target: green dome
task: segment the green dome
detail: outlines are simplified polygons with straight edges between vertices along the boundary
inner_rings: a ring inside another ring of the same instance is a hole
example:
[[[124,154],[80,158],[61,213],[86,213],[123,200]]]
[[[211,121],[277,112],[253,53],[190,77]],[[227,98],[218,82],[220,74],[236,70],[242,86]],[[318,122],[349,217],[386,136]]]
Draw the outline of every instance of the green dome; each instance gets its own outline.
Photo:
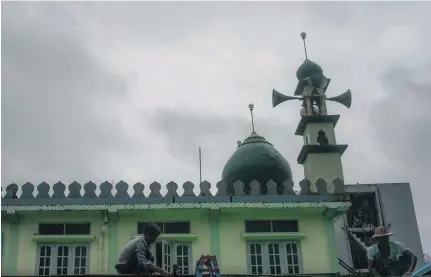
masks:
[[[222,173],[222,179],[227,185],[228,191],[232,191],[233,183],[239,180],[245,184],[247,189],[249,189],[248,184],[252,181],[256,180],[265,185],[271,179],[280,185],[287,180],[292,180],[292,174],[290,166],[286,159],[276,150],[272,144],[268,142],[265,138],[253,132],[246,140],[239,145],[237,149],[228,161],[225,166]]]
[[[299,80],[303,80],[303,79],[311,76],[317,74],[323,74],[323,71],[321,67],[317,64],[307,59],[306,59],[303,64],[299,67],[296,73],[297,79]]]

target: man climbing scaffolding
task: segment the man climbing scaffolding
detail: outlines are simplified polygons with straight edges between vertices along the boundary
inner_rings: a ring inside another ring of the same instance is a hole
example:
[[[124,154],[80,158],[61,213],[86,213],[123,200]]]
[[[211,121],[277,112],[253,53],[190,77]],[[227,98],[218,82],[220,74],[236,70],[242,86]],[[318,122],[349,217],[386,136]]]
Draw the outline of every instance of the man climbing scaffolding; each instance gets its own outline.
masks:
[[[165,270],[153,264],[154,258],[150,247],[157,239],[161,233],[159,226],[154,223],[150,223],[146,225],[143,233],[126,244],[120,253],[115,266],[118,274],[134,274],[140,276],[151,273],[159,273],[163,277],[167,277],[171,275]]]
[[[377,240],[377,243],[368,248],[367,252],[368,262],[368,267],[370,275],[375,276],[411,276],[412,273],[416,265],[417,257],[400,242],[389,240],[389,237],[395,234],[389,232],[386,227],[376,227],[375,234],[371,237]]]

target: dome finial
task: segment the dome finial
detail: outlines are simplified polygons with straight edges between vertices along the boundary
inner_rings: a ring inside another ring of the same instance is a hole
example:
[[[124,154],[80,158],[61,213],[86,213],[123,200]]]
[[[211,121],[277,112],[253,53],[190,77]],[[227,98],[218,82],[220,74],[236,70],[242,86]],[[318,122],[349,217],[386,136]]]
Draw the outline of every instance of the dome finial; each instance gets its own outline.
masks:
[[[306,34],[305,32],[301,32],[301,37],[303,41],[304,48],[306,60],[308,60],[308,58],[306,46],[305,40],[306,38]]]
[[[248,107],[249,107],[251,114],[252,125],[252,129],[253,133],[255,132],[254,123],[254,116],[253,114],[254,104],[250,103]]]

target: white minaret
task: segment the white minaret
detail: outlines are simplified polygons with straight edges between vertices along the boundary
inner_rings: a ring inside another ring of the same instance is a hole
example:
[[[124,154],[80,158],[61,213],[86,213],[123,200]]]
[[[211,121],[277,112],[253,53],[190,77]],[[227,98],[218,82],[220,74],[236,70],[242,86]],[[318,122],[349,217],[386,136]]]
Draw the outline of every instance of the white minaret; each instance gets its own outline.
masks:
[[[338,115],[328,115],[326,105],[326,100],[338,102],[350,108],[351,102],[351,94],[350,89],[338,96],[330,98],[326,98],[326,90],[331,80],[324,76],[322,68],[308,59],[307,52],[305,46],[306,33],[301,33],[304,45],[306,59],[296,72],[298,84],[294,94],[296,97],[286,96],[273,89],[273,107],[285,101],[290,100],[297,99],[302,101],[301,119],[297,127],[295,134],[303,137],[304,144],[297,158],[298,163],[303,165],[304,169],[304,176],[311,184],[311,189],[316,192],[324,192],[325,187],[329,193],[343,192],[344,178],[341,157],[348,146],[345,144],[337,144],[335,133],[335,127],[340,116]]]

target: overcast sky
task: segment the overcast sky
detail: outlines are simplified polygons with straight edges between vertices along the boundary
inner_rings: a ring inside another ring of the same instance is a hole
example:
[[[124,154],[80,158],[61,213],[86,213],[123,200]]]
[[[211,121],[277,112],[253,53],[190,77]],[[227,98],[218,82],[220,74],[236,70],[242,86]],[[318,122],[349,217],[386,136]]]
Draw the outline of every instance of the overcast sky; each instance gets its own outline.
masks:
[[[224,164],[235,150],[237,141],[245,139],[251,131],[248,103],[255,103],[256,131],[272,142],[291,164],[296,184],[303,178],[303,168],[295,162],[302,145],[302,138],[293,135],[299,120],[300,102],[285,103],[274,109],[271,105],[271,92],[273,88],[289,95],[293,94],[297,81],[295,71],[305,58],[299,33],[306,30],[309,58],[323,66],[324,74],[333,80],[326,94],[333,97],[351,88],[353,95],[353,104],[350,110],[338,104],[328,103],[328,112],[342,114],[336,129],[337,142],[350,144],[343,157],[345,183],[411,182],[424,250],[431,251],[431,228],[429,197],[431,190],[429,175],[431,164],[431,118],[429,114],[431,99],[431,20],[429,14],[431,3],[368,3],[196,2],[182,3],[152,2],[2,2],[2,95],[1,116],[2,184],[46,181],[50,183],[93,180],[97,183],[105,180],[149,183],[156,180],[163,184],[172,180],[178,183],[199,181],[198,158],[198,145],[203,147],[203,177],[211,182],[219,181]]]

